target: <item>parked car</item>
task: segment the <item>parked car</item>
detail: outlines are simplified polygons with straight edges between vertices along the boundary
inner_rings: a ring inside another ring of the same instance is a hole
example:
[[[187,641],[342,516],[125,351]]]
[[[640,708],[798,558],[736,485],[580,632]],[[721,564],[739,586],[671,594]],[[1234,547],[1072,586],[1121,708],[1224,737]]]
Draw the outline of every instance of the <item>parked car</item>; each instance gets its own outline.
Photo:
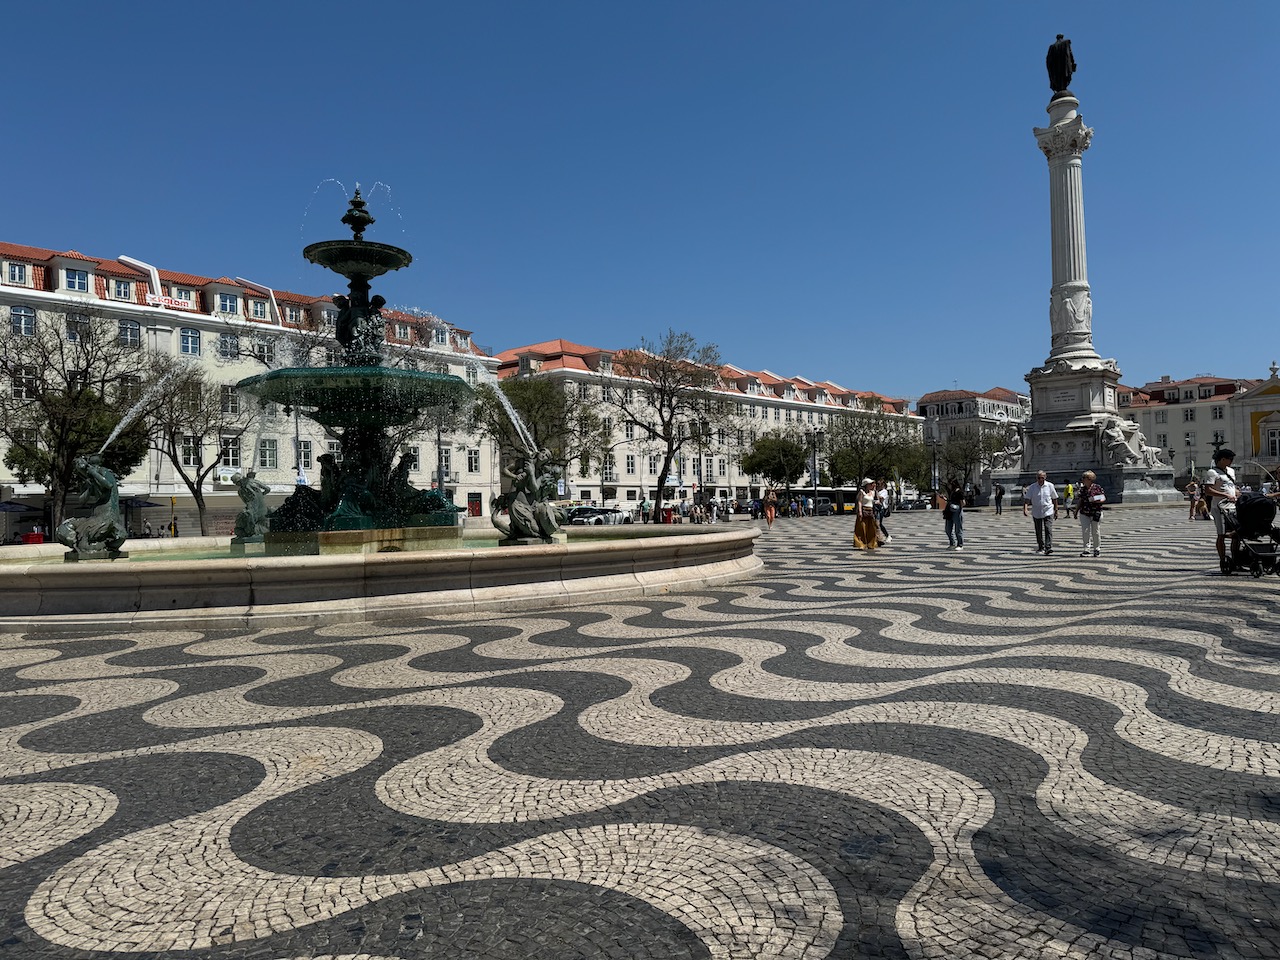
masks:
[[[834,515],[836,511],[833,503],[830,498],[820,497],[815,502],[814,511],[816,516],[830,516]]]
[[[633,522],[631,514],[612,507],[586,506],[578,506],[570,509],[568,513],[568,523],[574,525],[602,525],[629,524]]]

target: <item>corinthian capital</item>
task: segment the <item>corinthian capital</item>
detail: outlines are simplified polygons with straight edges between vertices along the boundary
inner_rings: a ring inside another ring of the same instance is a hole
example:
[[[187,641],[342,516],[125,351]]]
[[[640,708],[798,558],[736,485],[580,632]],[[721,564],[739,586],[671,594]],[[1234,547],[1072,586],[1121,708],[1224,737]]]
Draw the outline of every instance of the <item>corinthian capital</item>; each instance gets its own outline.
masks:
[[[1049,160],[1066,155],[1079,156],[1089,147],[1094,130],[1085,126],[1082,119],[1077,116],[1065,122],[1046,128],[1035,128],[1034,132],[1041,150]]]

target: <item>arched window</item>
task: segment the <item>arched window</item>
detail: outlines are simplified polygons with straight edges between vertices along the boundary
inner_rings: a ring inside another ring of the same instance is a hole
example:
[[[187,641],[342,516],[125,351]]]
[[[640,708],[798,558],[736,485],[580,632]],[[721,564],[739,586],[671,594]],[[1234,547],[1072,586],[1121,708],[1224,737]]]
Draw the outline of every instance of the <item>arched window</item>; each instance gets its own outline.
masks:
[[[35,312],[33,308],[23,305],[16,305],[11,307],[11,317],[13,334],[19,336],[35,336]]]
[[[201,354],[201,334],[199,330],[192,328],[181,328],[180,333],[180,351],[183,355],[198,356]]]

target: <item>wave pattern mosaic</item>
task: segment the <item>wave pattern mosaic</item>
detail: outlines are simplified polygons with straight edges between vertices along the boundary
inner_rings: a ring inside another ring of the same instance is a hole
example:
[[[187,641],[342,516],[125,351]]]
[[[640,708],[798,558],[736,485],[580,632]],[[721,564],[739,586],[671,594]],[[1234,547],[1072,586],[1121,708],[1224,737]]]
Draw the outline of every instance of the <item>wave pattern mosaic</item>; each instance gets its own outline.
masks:
[[[1211,535],[1178,507],[1109,514],[1102,557],[1079,559],[1061,543],[1054,557],[1035,556],[1029,520],[972,514],[964,552],[948,551],[936,514],[895,516],[892,544],[872,555],[854,552],[844,518],[780,521],[759,543],[768,568],[752,581],[695,593],[513,617],[487,616],[290,630],[0,635],[0,951],[7,960],[174,955],[195,958],[487,958],[596,958],[1263,957],[1280,955],[1280,579],[1216,576]]]

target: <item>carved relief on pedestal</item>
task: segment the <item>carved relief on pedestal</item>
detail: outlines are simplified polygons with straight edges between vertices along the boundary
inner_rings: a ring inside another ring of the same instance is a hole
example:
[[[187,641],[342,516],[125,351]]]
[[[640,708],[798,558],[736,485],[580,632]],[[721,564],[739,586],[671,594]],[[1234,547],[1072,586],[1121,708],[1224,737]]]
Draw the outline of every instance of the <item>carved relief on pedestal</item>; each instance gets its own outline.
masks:
[[[1055,349],[1080,344],[1091,344],[1092,303],[1089,288],[1068,286],[1053,292],[1050,299],[1050,315],[1052,335],[1052,344]]]

